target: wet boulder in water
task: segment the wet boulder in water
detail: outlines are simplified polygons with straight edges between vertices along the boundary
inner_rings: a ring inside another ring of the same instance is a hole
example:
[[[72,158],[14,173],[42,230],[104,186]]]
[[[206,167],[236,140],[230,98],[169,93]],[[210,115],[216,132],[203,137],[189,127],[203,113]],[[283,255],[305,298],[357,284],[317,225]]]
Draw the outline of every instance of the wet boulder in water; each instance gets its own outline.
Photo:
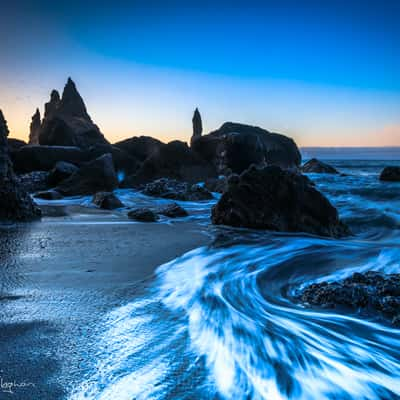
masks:
[[[124,205],[119,199],[113,192],[99,192],[94,195],[92,202],[100,208],[108,210],[111,210],[124,207]]]
[[[176,203],[172,203],[157,209],[157,213],[171,218],[175,218],[188,216],[188,212],[183,208]]]
[[[330,203],[328,199],[311,185],[308,179],[302,175],[273,166],[259,168],[254,165],[240,175],[232,175],[228,181],[228,189],[212,209],[212,223],[225,225],[258,229],[264,229],[283,232],[303,232],[325,236],[340,237],[350,233],[348,227],[339,220],[338,213],[335,207]]]
[[[320,173],[337,174],[339,173],[334,167],[315,158],[312,158],[312,159],[306,162],[301,168],[302,172],[307,173]]]
[[[0,221],[28,221],[40,218],[41,212],[39,208],[35,204],[27,192],[20,186],[19,182],[14,173],[9,154],[7,138],[9,132],[6,121],[1,110],[0,111]]]
[[[132,210],[128,212],[128,217],[131,219],[136,220],[142,222],[156,222],[159,218],[155,212],[147,208],[138,208]]]
[[[112,191],[118,187],[118,181],[111,154],[106,154],[96,159],[88,162],[81,167],[81,168],[68,178],[60,183],[55,189],[65,196],[84,195],[92,194],[101,191]]]
[[[400,326],[400,284],[400,274],[383,274],[374,271],[370,271],[365,273],[355,273],[342,281],[314,283],[306,287],[299,293],[298,300],[309,305],[327,308],[347,307],[352,309],[365,311],[367,315],[380,316],[388,319],[396,326]]]
[[[48,182],[49,186],[53,187],[60,183],[62,181],[68,178],[73,174],[79,170],[79,167],[71,163],[70,163],[63,161],[58,161],[55,166],[50,172],[48,176]]]
[[[382,181],[400,182],[400,167],[396,166],[388,166],[383,169],[383,170],[380,175],[379,179]]]
[[[182,182],[177,180],[165,178],[161,178],[145,185],[143,193],[149,196],[165,198],[183,201],[194,201],[209,200],[213,198],[212,194],[208,190],[201,186],[197,184],[190,184],[186,182]]]
[[[222,193],[226,191],[228,186],[227,184],[228,180],[228,178],[224,176],[221,176],[217,178],[211,178],[207,179],[204,183],[204,187],[211,192]]]
[[[217,170],[218,174],[228,174],[229,172],[240,173],[247,169],[251,164],[260,164],[277,165],[283,168],[291,168],[296,169],[300,166],[301,160],[301,155],[294,141],[290,138],[280,134],[270,132],[261,128],[238,123],[226,122],[217,130],[212,132],[207,135],[197,137],[192,143],[191,148],[204,159],[213,164]]]

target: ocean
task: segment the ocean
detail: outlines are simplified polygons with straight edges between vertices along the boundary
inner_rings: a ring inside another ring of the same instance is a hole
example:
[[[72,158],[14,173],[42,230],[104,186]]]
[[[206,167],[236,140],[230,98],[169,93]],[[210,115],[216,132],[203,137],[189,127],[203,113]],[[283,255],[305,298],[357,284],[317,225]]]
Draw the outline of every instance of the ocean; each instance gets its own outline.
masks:
[[[87,372],[81,386],[70,399],[124,400],[143,399],[372,399],[388,400],[400,398],[400,330],[381,320],[352,313],[308,308],[293,301],[293,296],[309,283],[342,279],[354,273],[372,270],[390,273],[400,273],[400,183],[379,182],[379,174],[385,165],[400,165],[399,149],[364,149],[355,158],[353,149],[309,149],[303,149],[304,159],[316,156],[328,161],[344,175],[308,174],[320,189],[337,208],[341,217],[351,228],[353,235],[343,239],[324,238],[305,234],[292,234],[214,227],[209,227],[209,232],[215,238],[212,245],[195,249],[158,268],[155,279],[142,297],[117,308],[107,316],[99,343],[99,352],[95,357],[95,367]],[[215,202],[189,203],[190,209],[203,224],[209,221],[210,209]],[[133,203],[138,194],[123,191],[118,194]],[[146,199],[152,203],[160,200]]]

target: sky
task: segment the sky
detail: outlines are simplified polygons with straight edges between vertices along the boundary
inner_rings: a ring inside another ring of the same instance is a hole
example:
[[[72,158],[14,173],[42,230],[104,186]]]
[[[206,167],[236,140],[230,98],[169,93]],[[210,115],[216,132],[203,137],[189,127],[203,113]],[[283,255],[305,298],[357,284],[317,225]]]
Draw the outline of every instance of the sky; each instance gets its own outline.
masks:
[[[75,81],[92,118],[111,142],[138,135],[151,135],[166,141],[177,139],[188,141],[192,132],[191,119],[195,107],[199,107],[205,132],[216,129],[225,121],[244,122],[293,137],[300,146],[400,146],[400,0],[275,1],[154,1],[61,1],[47,0],[25,1],[14,0],[0,6],[0,107],[7,118],[11,136],[27,140],[29,132],[29,123],[37,106],[41,112],[53,88],[61,91],[69,75]]]

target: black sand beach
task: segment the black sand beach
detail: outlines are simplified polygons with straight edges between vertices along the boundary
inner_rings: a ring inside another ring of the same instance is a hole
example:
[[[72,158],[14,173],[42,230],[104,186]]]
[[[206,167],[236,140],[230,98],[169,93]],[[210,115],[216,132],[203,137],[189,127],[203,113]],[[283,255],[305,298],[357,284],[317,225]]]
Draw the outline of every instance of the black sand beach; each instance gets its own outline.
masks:
[[[1,382],[0,399],[62,399],[76,386],[90,362],[96,360],[91,351],[96,331],[96,323],[109,310],[135,297],[146,285],[156,267],[208,241],[201,227],[191,222],[179,222],[172,224],[146,224],[117,221],[94,215],[84,219],[64,220],[60,218],[48,218],[38,223],[4,226],[0,227],[0,242],[2,270],[0,345]]]

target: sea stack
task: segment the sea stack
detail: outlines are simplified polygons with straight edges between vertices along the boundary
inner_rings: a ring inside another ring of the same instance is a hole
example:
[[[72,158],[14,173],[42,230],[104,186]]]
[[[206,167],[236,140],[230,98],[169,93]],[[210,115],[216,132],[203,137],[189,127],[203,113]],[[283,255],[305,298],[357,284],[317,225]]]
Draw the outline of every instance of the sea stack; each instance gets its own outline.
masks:
[[[203,129],[202,125],[202,121],[200,113],[198,109],[199,108],[196,108],[192,119],[193,129],[193,134],[191,139],[191,143],[196,139],[200,137],[201,137]]]
[[[14,174],[8,151],[7,137],[9,132],[6,120],[5,119],[1,110],[0,111],[0,221],[27,221],[36,219],[40,217],[40,211],[33,202],[31,198],[20,186]]]
[[[58,146],[75,146],[80,148],[86,150],[95,145],[110,145],[98,128],[93,122],[88,113],[84,102],[71,78],[69,78],[64,88],[61,99],[58,91],[54,90],[51,93],[50,101],[45,104],[45,112],[43,120],[39,130],[39,144],[43,145]]]
[[[41,124],[41,117],[39,109],[37,108],[35,113],[32,117],[32,120],[30,126],[29,144],[35,144],[35,145],[39,144],[39,135]]]

